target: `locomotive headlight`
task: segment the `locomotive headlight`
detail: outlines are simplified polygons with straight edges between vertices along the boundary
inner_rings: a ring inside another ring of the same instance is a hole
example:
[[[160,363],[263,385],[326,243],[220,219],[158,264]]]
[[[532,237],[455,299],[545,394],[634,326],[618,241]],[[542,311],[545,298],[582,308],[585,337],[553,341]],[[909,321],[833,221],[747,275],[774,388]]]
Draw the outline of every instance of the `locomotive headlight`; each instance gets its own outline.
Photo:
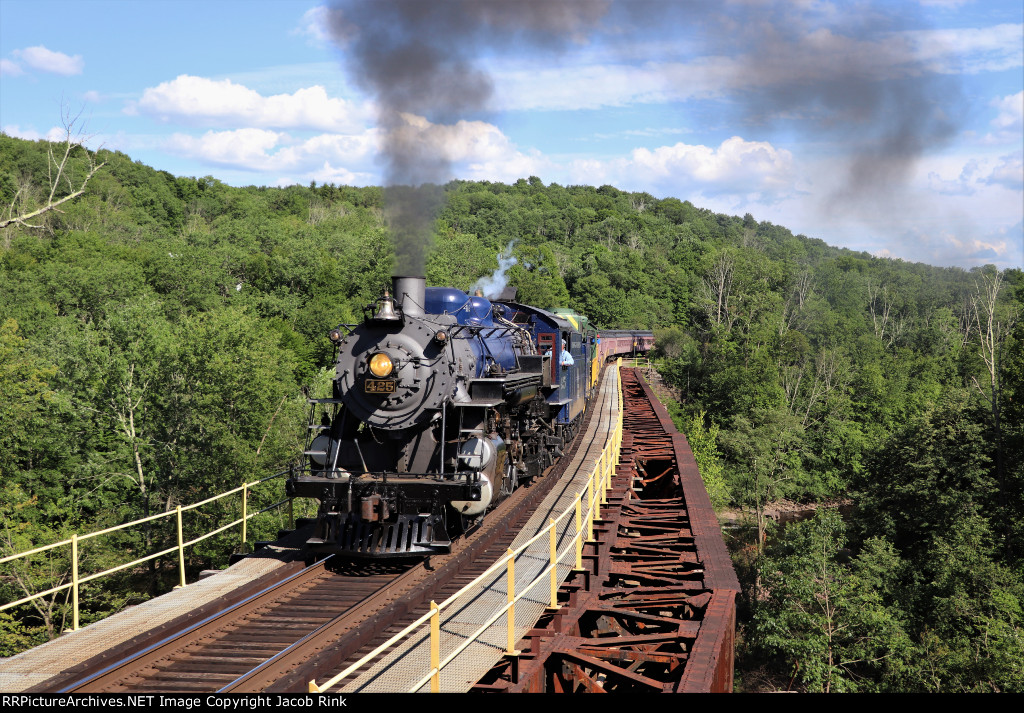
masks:
[[[394,369],[394,364],[388,354],[380,352],[373,355],[369,361],[369,367],[370,371],[375,377],[382,378],[391,375]]]

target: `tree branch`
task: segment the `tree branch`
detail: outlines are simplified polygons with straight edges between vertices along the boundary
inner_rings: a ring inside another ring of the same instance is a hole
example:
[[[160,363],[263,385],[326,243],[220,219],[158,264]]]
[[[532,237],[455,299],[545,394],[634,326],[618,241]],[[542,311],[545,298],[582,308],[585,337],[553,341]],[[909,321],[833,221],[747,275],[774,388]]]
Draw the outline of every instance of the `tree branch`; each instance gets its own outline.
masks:
[[[14,214],[15,206],[22,191],[20,187],[7,210],[8,217],[0,220],[0,229],[16,223],[34,229],[45,227],[40,224],[31,224],[27,221],[54,210],[59,206],[83,194],[89,181],[106,162],[96,164],[93,155],[86,150],[90,170],[75,190],[75,185],[67,174],[67,165],[73,150],[85,141],[80,132],[76,134],[74,127],[81,114],[73,116],[65,109],[61,114],[65,132],[63,143],[64,150],[59,162],[54,153],[52,144],[48,150],[49,195],[44,206],[32,211]],[[65,182],[71,190],[70,194],[55,199],[58,187]]]

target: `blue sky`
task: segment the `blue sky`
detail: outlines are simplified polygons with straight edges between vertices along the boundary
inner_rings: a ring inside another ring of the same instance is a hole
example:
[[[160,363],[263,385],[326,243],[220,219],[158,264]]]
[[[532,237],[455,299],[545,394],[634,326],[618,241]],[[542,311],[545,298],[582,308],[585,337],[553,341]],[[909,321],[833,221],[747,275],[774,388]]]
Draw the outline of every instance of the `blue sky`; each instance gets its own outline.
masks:
[[[665,0],[561,0],[564,12],[547,21],[539,38],[524,32],[513,40],[489,42],[507,24],[523,23],[529,5],[504,3],[515,15],[496,19],[491,35],[444,37],[473,72],[488,77],[491,91],[470,108],[419,107],[401,113],[400,124],[444,157],[448,177],[511,182],[534,174],[547,183],[602,185],[689,200],[700,207],[767,220],[833,244],[881,255],[942,265],[1024,266],[1024,7],[1020,1],[926,0],[897,3],[746,0],[700,3]],[[214,176],[234,185],[328,182],[362,185],[382,183],[383,102],[361,71],[358,37],[367,37],[366,20],[345,3],[174,0],[170,2],[0,0],[0,128],[9,135],[35,139],[59,134],[62,104],[78,114],[91,148],[102,145],[175,175]]]

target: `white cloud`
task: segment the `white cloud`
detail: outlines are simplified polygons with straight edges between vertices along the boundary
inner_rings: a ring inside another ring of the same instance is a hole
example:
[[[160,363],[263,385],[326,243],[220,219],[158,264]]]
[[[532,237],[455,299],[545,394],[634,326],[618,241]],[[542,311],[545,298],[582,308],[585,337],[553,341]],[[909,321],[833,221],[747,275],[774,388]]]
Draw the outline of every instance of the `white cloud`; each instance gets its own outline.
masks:
[[[990,104],[999,110],[997,117],[990,123],[999,130],[1020,132],[1024,127],[1024,90],[1015,94],[993,100]]]
[[[371,132],[352,136],[324,134],[300,141],[286,133],[256,128],[224,131],[209,131],[199,137],[175,132],[163,145],[173,153],[221,166],[249,171],[311,175],[327,166],[341,166],[331,170],[337,175],[345,174],[356,175],[352,170],[367,166],[375,147],[375,135]]]
[[[989,185],[999,185],[1011,190],[1020,191],[1024,188],[1024,151],[1019,151],[1015,153],[1000,157],[1000,160],[986,180]]]
[[[219,126],[236,126],[240,124],[252,127],[326,130],[333,131],[352,129],[359,118],[349,103],[341,99],[330,98],[322,85],[300,89],[293,93],[266,96],[228,79],[216,80],[188,75],[182,75],[173,80],[145,90],[140,100],[127,109],[153,116],[164,121],[174,120],[192,124],[211,124]]]
[[[928,175],[928,187],[934,192],[945,195],[970,195],[976,192],[977,187],[976,182],[981,167],[978,159],[972,157],[963,167],[958,177],[951,180],[943,179],[937,171],[931,171]]]
[[[990,27],[911,31],[904,33],[917,57],[933,71],[944,73],[964,73],[973,74],[1006,70],[1024,66],[1024,44],[1020,41],[1024,32],[1024,24],[1001,24]]]
[[[269,152],[283,140],[287,140],[287,134],[262,129],[247,128],[232,131],[216,132],[210,131],[198,138],[178,133],[173,134],[166,142],[166,147],[172,152],[199,158],[222,165],[255,169],[263,167]]]
[[[422,117],[410,114],[404,114],[405,125],[397,129],[396,139],[400,142],[431,147],[438,156],[453,164],[456,175],[470,179],[509,181],[543,172],[551,164],[536,154],[526,154],[520,151],[499,128],[486,122],[463,120],[451,125],[432,123]]]
[[[511,144],[507,137],[495,126],[486,122],[462,120],[453,125],[435,124],[417,115],[403,114],[402,118],[406,121],[405,127],[398,129],[399,133],[410,132],[407,138],[419,140],[425,145],[435,147],[439,153],[452,162],[459,162],[469,160],[484,160],[505,154],[509,151]]]
[[[18,125],[4,125],[3,132],[9,136],[23,139],[33,141],[44,139],[51,142],[62,141],[66,140],[66,131],[61,127],[53,126],[45,134],[41,133],[33,128],[23,128]]]
[[[84,61],[81,55],[70,56],[63,53],[50,50],[41,45],[15,50],[11,53],[20,58],[28,66],[40,71],[69,76],[83,73]]]
[[[949,165],[931,167],[927,175],[927,189],[944,196],[973,196],[991,186],[1019,192],[1024,188],[1024,151],[1019,150],[1008,154],[999,156],[993,155],[970,157],[964,162],[956,178],[945,178],[957,169]],[[1018,213],[1024,211],[1018,204]]]
[[[331,27],[332,18],[340,19],[340,10],[321,5],[307,10],[302,16],[297,27],[291,31],[293,35],[306,36],[311,45],[324,46],[332,43],[334,39]]]
[[[701,145],[676,144],[670,147],[661,147],[653,151],[638,149],[633,152],[633,162],[643,170],[649,170],[660,176],[678,176],[682,173],[701,183],[710,184],[726,184],[758,190],[776,190],[792,185],[792,153],[783,149],[777,149],[768,142],[746,141],[736,135],[722,142],[717,150]]]
[[[19,138],[31,141],[35,141],[44,138],[42,134],[32,128],[23,128],[18,125],[3,125],[3,133],[11,137]]]
[[[356,134],[321,134],[302,139],[288,133],[259,128],[248,128],[226,131],[208,131],[199,137],[177,132],[162,145],[170,152],[220,166],[247,171],[278,174],[277,186],[310,181],[344,183],[381,181],[376,175],[373,162],[379,147],[379,131],[371,130]],[[461,121],[453,125],[433,124],[421,117],[406,115],[406,126],[409,136],[427,142],[446,160],[452,163],[455,175],[468,179],[512,181],[522,177],[552,172],[553,163],[538,154],[522,152],[494,125],[478,121]]]
[[[906,236],[905,241],[909,244],[915,244],[925,253],[921,258],[933,264],[946,265],[954,264],[975,266],[993,263],[1003,263],[1013,259],[1013,245],[1005,231],[1000,235],[973,237],[946,230],[941,230],[934,233],[914,231]]]
[[[709,55],[674,61],[604,62],[605,55],[585,51],[564,56],[556,67],[528,60],[489,62],[496,89],[490,108],[496,110],[575,110],[728,96],[732,91],[852,79],[874,81],[919,76],[922,70],[947,74],[998,71],[1024,66],[1023,24],[1002,24],[989,27],[895,32],[867,37],[848,36],[823,26],[786,38],[768,35],[758,51],[766,57],[746,56],[741,45],[733,55]],[[646,46],[637,57],[670,57],[669,49],[659,54]],[[674,47],[676,56],[685,44]],[[627,52],[617,51],[620,58]]]
[[[492,108],[498,110],[565,110],[592,109],[609,106],[621,106],[632,103],[650,103],[680,98],[680,93],[666,84],[667,65],[652,63],[641,66],[614,64],[561,65],[556,67],[527,64],[513,68],[495,68],[496,94],[492,101]]]
[[[276,155],[276,160],[281,166],[307,169],[308,166],[332,164],[344,166],[344,170],[352,169],[365,170],[371,162],[377,147],[377,134],[373,131],[355,135],[323,134],[283,147]]]
[[[974,0],[919,0],[922,5],[927,7],[931,6],[944,8],[947,9],[955,9]]]
[[[19,76],[25,73],[19,64],[11,60],[3,58],[0,58],[0,76]]]
[[[683,196],[699,193],[706,196],[746,196],[751,200],[771,203],[796,192],[796,181],[792,154],[787,150],[777,148],[767,142],[750,141],[734,136],[722,142],[717,148],[683,143],[651,149],[639,148],[632,151],[629,157],[606,160],[587,159],[573,161],[570,170],[571,180],[594,185],[607,182],[631,190],[651,190],[657,194]]]
[[[368,183],[366,174],[356,173],[345,168],[332,165],[329,161],[325,161],[321,167],[307,172],[298,177],[282,176],[275,181],[274,185],[280,187],[297,184],[304,185],[312,181],[324,184],[331,183],[339,185],[356,185]]]

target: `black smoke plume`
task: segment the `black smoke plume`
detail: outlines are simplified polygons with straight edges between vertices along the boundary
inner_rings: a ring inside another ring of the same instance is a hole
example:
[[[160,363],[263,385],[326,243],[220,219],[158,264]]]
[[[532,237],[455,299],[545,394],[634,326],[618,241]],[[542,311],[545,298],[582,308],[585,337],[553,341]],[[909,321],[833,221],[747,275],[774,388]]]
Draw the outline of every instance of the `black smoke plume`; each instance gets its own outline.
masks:
[[[911,42],[911,18],[879,13],[877,7],[840,4],[826,24],[809,27],[804,18],[765,6],[761,15],[750,19],[736,36],[742,59],[737,71],[747,87],[743,107],[749,121],[775,126],[787,115],[798,114],[803,118],[807,136],[827,140],[844,148],[845,155],[837,156],[836,167],[844,180],[828,199],[827,209],[861,210],[901,200],[916,164],[926,153],[945,145],[955,135],[963,117],[961,87],[954,75],[934,71],[919,54]]]
[[[938,40],[925,34],[929,23],[912,8],[867,2],[846,3],[732,0],[713,3],[694,1],[627,0],[616,7],[627,12],[628,34],[642,36],[652,28],[652,17],[664,27],[688,27],[704,58],[706,70],[720,82],[720,92],[730,100],[724,112],[745,125],[743,138],[783,136],[798,120],[801,139],[835,145],[835,171],[838,188],[824,200],[826,211],[885,209],[904,198],[912,172],[923,155],[947,144],[961,127],[965,112],[961,85],[951,68],[934,66],[934,56],[953,56],[936,46],[923,47]],[[687,77],[674,72],[670,82],[686,84]]]
[[[557,51],[605,15],[607,0],[353,0],[339,3],[331,14],[332,30],[341,49],[351,78],[376,101],[381,142],[388,216],[396,251],[396,274],[423,274],[433,221],[442,196],[439,185],[451,179],[451,162],[442,143],[429,137],[430,126],[417,119],[422,118],[433,124],[447,124],[482,114],[494,88],[488,74],[480,67],[479,58],[484,51],[498,51],[514,47],[518,51]]]
[[[673,42],[696,43],[703,75],[717,77],[708,93],[729,99],[733,115],[745,124],[745,138],[770,137],[798,126],[802,137],[836,146],[835,169],[839,187],[828,199],[827,209],[878,213],[901,200],[914,167],[923,155],[945,144],[956,132],[963,114],[960,87],[951,71],[930,66],[913,38],[924,25],[906,6],[891,12],[885,4],[728,0],[346,0],[331,12],[332,26],[350,76],[377,104],[387,203],[399,274],[422,274],[434,216],[443,194],[440,185],[451,178],[451,162],[436,126],[483,116],[494,85],[478,59],[506,51],[541,54],[555,63],[558,51],[600,29],[616,60],[674,65]],[[686,73],[666,70],[666,83],[687,83]],[[649,48],[668,46],[664,56]]]

